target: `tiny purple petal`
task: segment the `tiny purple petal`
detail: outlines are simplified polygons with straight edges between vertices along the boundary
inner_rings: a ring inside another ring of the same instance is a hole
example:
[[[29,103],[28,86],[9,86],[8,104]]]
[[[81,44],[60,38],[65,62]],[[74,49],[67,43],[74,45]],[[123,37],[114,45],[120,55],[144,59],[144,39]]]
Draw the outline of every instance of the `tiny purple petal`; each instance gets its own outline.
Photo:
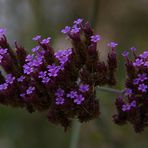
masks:
[[[130,50],[134,52],[137,50],[135,47],[131,47]]]
[[[77,91],[70,91],[66,96],[69,98],[73,99],[77,97],[78,96]]]
[[[76,20],[75,19],[74,24],[76,24],[78,25],[82,23],[83,19],[80,19],[80,18]]]
[[[18,78],[17,79],[18,82],[24,82],[22,81],[26,78],[24,76],[22,76]]]
[[[33,92],[35,89],[36,88],[31,86],[26,90],[26,94],[28,94],[28,95],[33,93]]]
[[[94,35],[90,37],[92,42],[97,43],[101,38],[101,36],[99,35]]]
[[[37,47],[32,48],[32,52],[35,52],[39,50],[40,46],[35,46]]]
[[[124,51],[122,54],[123,57],[128,57],[129,53],[128,51]]]
[[[144,84],[140,84],[138,87],[138,90],[142,92],[147,92],[147,90],[148,86]]]
[[[71,27],[67,26],[65,28],[60,31],[64,34],[67,34],[69,31],[70,33]]]
[[[118,44],[114,42],[111,42],[106,45],[110,46],[108,47],[115,48]]]
[[[58,97],[57,99],[56,97],[56,102],[54,102],[58,105],[60,105],[64,104],[64,100],[65,102],[64,98],[60,97]]]
[[[41,37],[40,35],[39,35],[36,36],[32,38],[33,41],[37,41],[42,38]]]
[[[81,84],[79,88],[80,91],[83,92],[87,92],[89,89],[89,85],[85,84]]]
[[[42,44],[48,44],[50,42],[51,38],[52,37],[48,37],[48,38],[42,40],[41,43]]]
[[[79,105],[84,101],[84,97],[80,94],[81,95],[77,95],[77,96],[74,100],[74,104],[75,102],[78,106]]]

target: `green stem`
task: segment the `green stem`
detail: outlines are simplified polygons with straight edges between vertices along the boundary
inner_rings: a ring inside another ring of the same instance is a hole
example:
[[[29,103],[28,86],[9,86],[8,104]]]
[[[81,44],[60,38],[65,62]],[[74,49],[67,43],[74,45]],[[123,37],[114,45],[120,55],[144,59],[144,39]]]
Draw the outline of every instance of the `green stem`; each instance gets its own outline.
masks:
[[[118,94],[118,95],[123,93],[124,90],[119,90],[111,88],[103,87],[101,87],[99,86],[95,89],[101,91],[108,92],[116,94]]]
[[[81,125],[79,121],[74,121],[72,131],[71,139],[70,148],[77,148],[78,146],[79,135],[80,131],[80,127]]]

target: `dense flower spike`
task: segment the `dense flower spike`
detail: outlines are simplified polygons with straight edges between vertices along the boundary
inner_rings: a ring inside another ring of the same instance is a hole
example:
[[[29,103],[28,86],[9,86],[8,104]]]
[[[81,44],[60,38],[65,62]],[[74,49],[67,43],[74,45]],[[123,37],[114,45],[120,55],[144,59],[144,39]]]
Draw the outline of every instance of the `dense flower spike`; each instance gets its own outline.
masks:
[[[124,95],[119,97],[120,98],[116,99],[116,105],[118,113],[112,117],[114,117],[115,124],[116,123],[120,125],[124,124],[128,122],[132,124],[136,132],[140,132],[144,130],[144,129],[148,124],[148,78],[148,68],[146,63],[148,62],[148,51],[144,51],[142,54],[138,55],[135,53],[136,49],[137,48],[132,47],[131,50],[132,51],[134,55],[134,59],[132,60],[130,59],[126,56],[126,65],[127,73],[126,88],[124,92]],[[128,54],[123,54],[125,55],[127,55]]]
[[[49,110],[48,115],[48,120],[55,124],[61,124],[66,129],[71,126],[71,120],[75,118],[79,119],[80,122],[88,121],[99,116],[99,104],[96,96],[95,87],[98,85],[115,85],[115,80],[114,73],[116,69],[117,65],[115,48],[117,43],[112,42],[108,44],[111,49],[108,55],[108,61],[106,65],[104,61],[100,61],[97,46],[97,42],[101,39],[100,35],[95,35],[91,27],[88,22],[85,23],[83,19],[77,19],[74,23],[72,27],[67,26],[60,31],[68,36],[72,43],[72,47],[67,49],[55,52],[51,46],[51,38],[49,37],[44,39],[39,35],[35,36],[32,40],[37,42],[36,46],[32,48],[32,54],[27,54],[25,49],[15,42],[16,49],[13,51],[7,41],[5,33],[5,29],[0,29],[0,64],[7,74],[5,77],[0,72],[0,104],[15,106],[26,108],[30,112],[36,111]],[[143,82],[148,78],[144,75],[139,75],[138,79]],[[147,88],[143,85],[138,89],[144,92]],[[135,106],[133,102],[131,106]]]

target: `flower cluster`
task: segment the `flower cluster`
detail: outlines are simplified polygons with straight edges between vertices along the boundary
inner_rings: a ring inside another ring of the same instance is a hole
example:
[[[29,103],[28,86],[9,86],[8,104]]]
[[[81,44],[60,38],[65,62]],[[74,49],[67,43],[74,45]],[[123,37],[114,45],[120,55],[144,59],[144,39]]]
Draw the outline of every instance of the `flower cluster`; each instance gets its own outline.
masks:
[[[126,83],[126,87],[124,91],[123,96],[121,96],[117,99],[116,100],[116,105],[118,113],[119,114],[117,114],[113,116],[116,123],[120,125],[124,124],[128,122],[132,124],[136,132],[141,132],[148,124],[148,107],[147,109],[148,103],[148,51],[144,51],[142,54],[138,55],[136,53],[136,48],[133,48],[132,46],[131,50],[134,56],[134,59],[132,60],[131,61],[128,57],[128,52],[126,51],[122,54],[125,58],[126,62],[127,76]]]
[[[39,34],[32,39],[38,44],[32,49],[32,54],[27,54],[26,50],[15,42],[15,49],[12,49],[7,41],[5,33],[5,29],[0,29],[0,64],[6,73],[5,77],[3,72],[0,73],[0,103],[5,105],[9,105],[13,106],[26,108],[30,112],[37,111],[48,110],[48,120],[55,124],[60,124],[66,129],[71,126],[71,119],[76,118],[81,122],[87,121],[92,119],[98,117],[99,113],[99,103],[96,98],[96,94],[95,87],[98,85],[115,85],[116,81],[114,75],[117,65],[116,55],[115,48],[117,44],[113,42],[109,43],[108,45],[111,49],[109,53],[107,62],[100,61],[97,46],[97,42],[101,39],[100,35],[95,35],[91,27],[88,22],[83,22],[85,21],[81,19],[77,19],[74,23],[72,27],[67,26],[60,31],[68,36],[72,43],[72,47],[64,50],[60,50],[55,52],[51,46],[51,39],[50,37],[43,39]]]

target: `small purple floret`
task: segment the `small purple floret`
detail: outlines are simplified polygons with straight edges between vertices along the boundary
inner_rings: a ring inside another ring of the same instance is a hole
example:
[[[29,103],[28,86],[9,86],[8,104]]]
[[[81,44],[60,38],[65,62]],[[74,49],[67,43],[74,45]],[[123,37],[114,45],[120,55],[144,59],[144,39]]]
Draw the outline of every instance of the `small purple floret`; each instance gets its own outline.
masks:
[[[147,92],[147,90],[148,86],[144,84],[140,84],[138,88],[139,91],[143,92]]]
[[[80,94],[81,95],[77,95],[77,96],[74,100],[74,104],[75,102],[78,106],[79,105],[84,101],[84,97]]]
[[[51,38],[52,37],[48,37],[48,38],[42,40],[41,43],[42,44],[48,44],[50,42]]]
[[[131,47],[130,50],[134,52],[137,50],[135,47]]]
[[[28,94],[28,95],[33,93],[33,92],[35,89],[36,88],[31,86],[26,90],[26,94]]]
[[[124,95],[127,96],[131,96],[132,92],[132,89],[127,88],[124,92]]]
[[[32,40],[37,41],[42,38],[41,37],[40,35],[36,35],[36,36],[32,38]]]
[[[89,85],[85,84],[81,84],[79,88],[80,91],[83,92],[87,92],[89,89]]]
[[[22,76],[18,78],[17,79],[18,82],[24,82],[22,81],[26,78],[24,76]]]
[[[76,20],[75,19],[74,24],[76,24],[78,25],[82,23],[83,19],[80,19],[80,18]]]
[[[56,97],[63,97],[64,93],[64,90],[60,88],[58,88],[55,94]]]
[[[144,63],[143,59],[141,59],[137,58],[135,61],[134,63],[133,61],[133,66],[137,66],[138,67],[144,64]]]
[[[57,105],[61,105],[64,104],[64,98],[60,97],[56,98],[56,103]]]
[[[92,36],[91,37],[91,42],[97,43],[101,38],[101,36],[99,35],[94,35]]]
[[[67,26],[66,26],[65,28],[61,30],[62,33],[67,34],[69,31],[70,33],[71,27]]]
[[[123,57],[128,57],[129,53],[128,51],[124,51],[122,54]]]
[[[37,47],[32,48],[32,52],[37,52],[39,50],[40,46],[35,46]]]
[[[73,99],[77,97],[78,96],[77,91],[70,91],[67,95],[67,97]]]
[[[115,48],[118,44],[114,42],[111,42],[106,45],[110,46],[108,47]]]

